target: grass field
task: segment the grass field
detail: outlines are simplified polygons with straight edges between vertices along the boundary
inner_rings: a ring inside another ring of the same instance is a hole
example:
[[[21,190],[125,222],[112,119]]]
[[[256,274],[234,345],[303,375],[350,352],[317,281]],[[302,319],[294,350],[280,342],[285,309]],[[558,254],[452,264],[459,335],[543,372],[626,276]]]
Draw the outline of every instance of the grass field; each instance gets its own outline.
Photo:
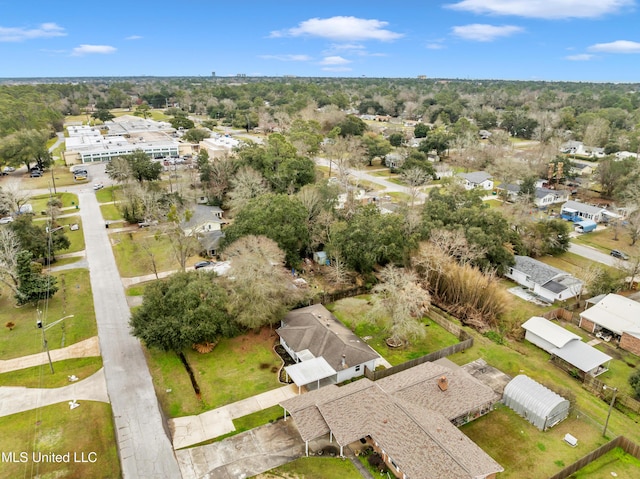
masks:
[[[89,357],[85,358],[77,358],[53,362],[54,374],[51,373],[49,364],[46,364],[38,366],[0,374],[0,386],[21,386],[31,388],[55,388],[69,385],[68,376],[74,375],[81,380],[87,378],[99,370],[102,366],[102,361],[101,357]]]
[[[557,256],[545,256],[538,258],[540,261],[574,275],[579,274],[583,270],[595,264],[605,270],[614,275],[620,274],[617,269],[600,263],[595,263],[589,259],[569,252],[567,252]]]
[[[460,428],[464,433],[496,461],[504,467],[505,471],[499,474],[500,478],[537,479],[549,477],[609,440],[602,437],[600,427],[578,412],[572,412],[567,419],[545,432],[541,432],[527,421],[505,406],[499,406],[496,410]],[[562,440],[568,432],[578,439],[578,447],[572,448]]]
[[[124,219],[121,213],[116,204],[110,203],[100,205],[100,209],[102,214],[103,219],[107,221],[119,221]]]
[[[272,349],[276,338],[275,331],[265,327],[259,334],[250,333],[231,339],[222,339],[211,353],[201,354],[191,350],[184,351],[201,391],[201,400],[196,397],[186,370],[176,354],[153,349],[146,350],[146,355],[158,398],[166,414],[170,417],[176,417],[197,414],[282,386],[279,382],[277,373],[281,364],[281,360]]]
[[[41,211],[47,211],[48,209],[47,203],[48,203],[50,199],[50,195],[40,195],[32,197],[29,201],[30,204],[32,204],[34,212],[38,213]],[[51,196],[61,200],[62,204],[62,208],[73,207],[79,204],[77,195],[72,193],[64,193],[60,192]]]
[[[607,228],[599,231],[595,231],[585,234],[580,235],[573,239],[574,242],[590,246],[598,249],[604,253],[608,254],[613,249],[621,250],[631,255],[635,255],[640,254],[640,243],[636,243],[636,245],[632,247],[630,244],[630,240],[628,235],[622,227],[618,230],[618,241],[614,240],[614,232],[612,228]]]
[[[79,409],[70,410],[66,402],[0,418],[0,452],[27,453],[28,461],[23,463],[0,462],[0,478],[21,478],[26,477],[80,479],[116,479],[120,477],[120,468],[112,419],[112,412],[109,404],[81,400]],[[63,454],[70,453],[71,463],[33,463],[32,452]],[[86,459],[90,453],[95,453],[95,462],[72,462],[74,453],[79,460],[83,452]]]
[[[50,349],[60,348],[97,335],[97,329],[88,269],[74,269],[52,274],[58,278],[59,291],[47,303],[41,302],[35,305],[26,305],[19,308],[15,307],[15,301],[9,291],[3,289],[0,299],[0,359],[8,359],[41,352],[43,348],[42,343],[42,330],[36,327],[37,311],[42,310],[45,324],[59,319],[73,313],[74,318],[69,318],[47,331],[46,335]],[[12,331],[4,326],[9,320],[16,324]]]
[[[406,348],[389,348],[384,341],[388,336],[379,326],[364,320],[367,312],[370,308],[367,297],[358,297],[354,298],[347,298],[326,306],[338,319],[351,329],[361,338],[366,338],[367,343],[383,357],[393,365],[396,365],[427,354],[457,343],[459,339],[442,328],[428,318],[423,318],[426,330],[425,338],[411,341],[410,345]]]
[[[117,186],[109,186],[102,189],[96,191],[96,197],[99,203],[108,203],[118,201],[122,186],[115,185]]]
[[[113,251],[121,276],[126,277],[134,277],[153,273],[153,269],[151,264],[149,255],[142,249],[141,244],[144,240],[149,247],[156,259],[158,271],[165,271],[178,269],[179,265],[173,255],[169,241],[165,236],[158,235],[156,239],[156,232],[154,228],[145,228],[134,232],[123,232],[110,235]]]
[[[339,458],[323,457],[303,457],[265,473],[257,476],[256,479],[361,479],[362,475],[350,461],[343,460]]]
[[[586,466],[571,476],[572,479],[610,479],[611,477],[630,478],[635,478],[640,477],[640,460],[626,453],[620,448],[616,448]]]

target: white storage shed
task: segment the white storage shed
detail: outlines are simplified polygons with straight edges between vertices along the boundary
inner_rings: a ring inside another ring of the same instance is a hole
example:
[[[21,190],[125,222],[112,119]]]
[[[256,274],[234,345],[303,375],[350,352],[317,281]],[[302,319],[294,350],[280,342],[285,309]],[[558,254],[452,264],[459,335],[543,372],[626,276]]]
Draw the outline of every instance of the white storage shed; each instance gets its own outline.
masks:
[[[569,401],[525,375],[518,375],[508,383],[504,390],[503,400],[504,404],[526,419],[539,429],[543,431],[557,424],[568,416],[570,405]]]

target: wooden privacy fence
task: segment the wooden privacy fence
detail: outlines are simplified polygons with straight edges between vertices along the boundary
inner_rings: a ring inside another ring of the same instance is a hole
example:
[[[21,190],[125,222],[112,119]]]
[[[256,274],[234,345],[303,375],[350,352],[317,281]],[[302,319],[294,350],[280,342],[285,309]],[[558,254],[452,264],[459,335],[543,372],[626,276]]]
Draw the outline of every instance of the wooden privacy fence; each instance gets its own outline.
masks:
[[[640,414],[640,402],[632,397],[624,394],[617,394],[615,406],[621,406],[637,414]],[[583,387],[591,392],[596,396],[600,397],[604,389],[605,383],[599,379],[586,375],[583,382]]]
[[[640,446],[623,436],[618,436],[616,438],[591,452],[572,464],[568,466],[549,478],[550,479],[563,479],[567,478],[587,465],[617,447],[621,448],[627,453],[639,459],[640,459]]]
[[[459,338],[460,342],[454,345],[439,350],[392,367],[382,370],[372,371],[365,367],[364,376],[373,381],[395,374],[425,362],[432,362],[455,353],[468,349],[473,346],[473,339],[464,329],[448,320],[436,311],[430,309],[428,315],[434,322]]]
[[[543,314],[543,318],[550,320],[557,319],[561,319],[569,322],[573,322],[574,318],[574,313],[564,308],[558,308]]]

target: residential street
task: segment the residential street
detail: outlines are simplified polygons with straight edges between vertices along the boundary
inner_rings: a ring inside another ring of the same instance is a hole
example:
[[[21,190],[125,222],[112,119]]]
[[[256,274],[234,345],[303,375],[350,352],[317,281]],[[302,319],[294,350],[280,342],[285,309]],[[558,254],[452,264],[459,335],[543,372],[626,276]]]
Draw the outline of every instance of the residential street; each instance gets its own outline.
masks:
[[[93,190],[87,185],[82,188],[77,188],[86,246],[86,256],[89,266],[99,336],[108,391],[115,421],[115,426],[122,471],[124,479],[153,478],[180,478],[181,474],[166,430],[148,368],[139,341],[131,336],[128,322],[130,314],[123,287],[98,203]]]
[[[569,252],[573,253],[586,258],[592,261],[598,262],[610,266],[615,267],[619,267],[621,261],[607,254],[603,253],[596,249],[591,247],[578,244],[574,243],[570,243]]]

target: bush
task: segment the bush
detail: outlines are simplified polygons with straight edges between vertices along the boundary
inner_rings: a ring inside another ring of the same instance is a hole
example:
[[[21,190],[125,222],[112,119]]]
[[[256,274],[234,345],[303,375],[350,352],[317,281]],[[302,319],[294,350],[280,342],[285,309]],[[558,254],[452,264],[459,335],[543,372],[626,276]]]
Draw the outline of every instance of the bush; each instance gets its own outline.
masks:
[[[631,385],[635,392],[637,397],[640,397],[640,368],[637,368],[631,375],[628,380],[630,385]]]

